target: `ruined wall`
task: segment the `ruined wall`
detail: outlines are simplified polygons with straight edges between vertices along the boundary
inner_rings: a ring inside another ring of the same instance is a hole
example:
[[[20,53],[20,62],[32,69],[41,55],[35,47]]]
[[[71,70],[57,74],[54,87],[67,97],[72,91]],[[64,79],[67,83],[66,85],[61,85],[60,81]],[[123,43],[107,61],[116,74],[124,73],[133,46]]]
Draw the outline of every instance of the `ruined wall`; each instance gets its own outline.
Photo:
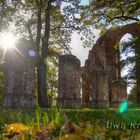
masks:
[[[129,33],[135,36],[136,34],[136,36],[140,34],[140,27],[138,23],[133,23],[118,28],[114,30],[109,30],[103,35],[98,39],[96,43],[90,51],[84,67],[85,71],[82,73],[82,77],[84,85],[82,91],[83,91],[82,95],[83,99],[82,100],[84,108],[89,106],[92,107],[108,107],[112,99],[112,106],[117,106],[121,101],[127,97],[126,86],[123,87],[121,84],[112,83],[112,81],[120,79],[120,68],[118,65],[119,54],[120,55],[118,51],[115,47],[116,43],[119,42],[122,37],[127,33]],[[120,96],[121,92],[124,95]],[[85,78],[85,74],[86,76],[88,78]],[[112,98],[115,97],[116,99]],[[116,105],[115,104],[116,101]]]
[[[108,108],[109,106],[109,81],[108,83],[109,79],[109,76],[107,72],[102,70],[103,71],[95,71],[92,75],[93,79],[92,77],[92,85],[91,100],[92,98],[90,105],[91,108],[103,108],[101,107]]]
[[[6,107],[35,107],[36,105],[36,98],[34,94],[34,90],[35,70],[35,54],[36,56],[35,49],[35,45],[27,41],[20,40],[16,45],[17,50],[14,49],[14,48],[10,50],[7,50],[6,56],[5,56],[7,72],[6,84],[6,90],[4,102],[3,106]]]
[[[79,108],[81,105],[80,88],[80,75],[81,77],[80,70],[80,61],[75,56],[71,55],[63,55],[59,57],[59,79],[58,92],[57,105],[64,108]]]
[[[119,104],[127,98],[127,93],[126,95],[127,91],[127,83],[125,81],[121,80],[114,80],[116,81],[112,81],[111,92],[111,107],[118,107]]]
[[[87,108],[89,107],[90,103],[90,96],[92,88],[91,81],[91,77],[88,73],[88,71],[86,71],[85,67],[82,67],[81,70],[82,86],[82,107]]]

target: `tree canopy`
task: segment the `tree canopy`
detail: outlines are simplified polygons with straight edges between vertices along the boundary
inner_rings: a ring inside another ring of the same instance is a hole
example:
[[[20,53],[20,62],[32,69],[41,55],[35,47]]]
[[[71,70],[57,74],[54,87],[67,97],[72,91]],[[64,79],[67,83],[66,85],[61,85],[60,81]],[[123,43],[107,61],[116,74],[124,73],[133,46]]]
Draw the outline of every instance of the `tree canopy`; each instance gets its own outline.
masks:
[[[140,12],[140,1],[136,0],[91,0],[89,6],[82,6],[83,12],[81,15],[81,17],[86,25],[91,25],[102,28],[107,27],[107,28],[114,27],[124,24],[126,24],[134,22],[140,21],[140,16],[139,18]]]

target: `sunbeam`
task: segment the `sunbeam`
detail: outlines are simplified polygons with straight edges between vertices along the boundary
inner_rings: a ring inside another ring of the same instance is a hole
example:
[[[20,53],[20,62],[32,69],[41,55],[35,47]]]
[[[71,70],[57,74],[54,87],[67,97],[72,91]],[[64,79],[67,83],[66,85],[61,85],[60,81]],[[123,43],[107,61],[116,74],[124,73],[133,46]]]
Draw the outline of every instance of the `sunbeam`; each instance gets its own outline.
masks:
[[[2,59],[6,58],[5,57],[5,55],[8,49],[9,51],[9,49],[12,50],[10,49],[15,49],[20,55],[25,56],[16,48],[16,44],[18,39],[13,33],[9,32],[1,32],[0,35],[0,46],[3,50],[3,54]]]
[[[15,35],[10,32],[3,32],[1,33],[0,34],[0,46],[5,49],[11,49],[15,47],[16,39],[18,39],[14,36]]]

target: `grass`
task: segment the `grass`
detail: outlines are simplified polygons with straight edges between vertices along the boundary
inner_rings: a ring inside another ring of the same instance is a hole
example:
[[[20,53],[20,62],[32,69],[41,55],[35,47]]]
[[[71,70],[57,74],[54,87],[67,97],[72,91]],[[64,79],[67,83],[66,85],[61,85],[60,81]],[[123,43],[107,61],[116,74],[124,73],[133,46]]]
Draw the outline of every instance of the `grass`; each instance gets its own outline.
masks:
[[[129,109],[140,109],[140,105],[136,103],[131,104],[129,105]]]
[[[52,120],[54,120],[59,123],[61,122],[61,119],[64,113],[67,114],[68,118],[75,122],[86,121],[91,121],[98,120],[105,121],[110,120],[115,121],[117,122],[118,120],[123,122],[125,123],[129,123],[132,121],[139,122],[140,124],[140,108],[133,107],[131,106],[128,110],[127,112],[120,114],[117,109],[55,109],[57,108],[49,109],[43,109],[38,107],[35,109],[5,109],[1,108],[0,117],[0,125],[7,124],[15,122],[20,122],[24,123],[28,125],[33,125],[33,123],[37,123],[37,127],[40,127],[40,124],[44,123],[43,124],[43,125],[47,124]]]
[[[134,105],[130,105],[128,110],[127,111],[127,112],[120,114],[117,109],[55,109],[57,108],[50,109],[46,109],[37,107],[36,109],[12,109],[0,108],[0,139],[2,139],[2,130],[5,125],[5,124],[18,123],[22,123],[28,126],[33,126],[37,128],[38,129],[42,128],[46,128],[47,126],[50,122],[54,122],[57,126],[57,131],[54,132],[54,135],[59,135],[61,132],[61,128],[63,124],[63,115],[66,114],[69,119],[76,124],[79,125],[79,123],[84,122],[89,122],[94,125],[97,121],[100,125],[106,126],[107,122],[110,122],[120,124],[124,124],[128,125],[132,123],[139,124],[140,124],[140,106],[133,104]]]

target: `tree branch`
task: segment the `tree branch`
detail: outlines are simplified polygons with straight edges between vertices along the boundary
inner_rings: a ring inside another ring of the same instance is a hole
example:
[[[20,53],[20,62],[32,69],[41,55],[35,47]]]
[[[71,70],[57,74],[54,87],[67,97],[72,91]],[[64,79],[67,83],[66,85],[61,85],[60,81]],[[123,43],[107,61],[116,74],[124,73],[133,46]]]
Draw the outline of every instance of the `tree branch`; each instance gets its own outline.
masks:
[[[31,41],[34,42],[32,32],[29,24],[26,24],[26,25],[29,35]]]
[[[116,19],[121,19],[119,20],[125,21],[129,19],[132,20],[136,21],[140,21],[138,18],[131,17],[123,15],[120,16],[112,17],[107,16],[110,18],[109,22],[110,22]]]
[[[140,21],[140,19],[134,17],[126,16],[125,17],[123,10],[121,16],[118,16],[112,17],[104,13],[99,13],[94,15],[97,16],[102,16],[106,17],[110,19],[109,22],[110,22],[116,19],[121,19],[119,20],[125,21],[129,19],[132,20],[136,21]]]
[[[5,6],[5,1],[2,1],[1,6],[1,11],[0,24],[0,32],[2,29],[3,23],[4,13],[3,15]]]
[[[50,29],[51,31],[62,28],[67,29],[72,28],[77,30],[81,28],[73,26],[72,26],[58,26],[52,29]]]
[[[38,4],[37,18],[38,18],[37,21],[37,33],[36,40],[37,52],[39,52],[39,48],[41,36],[42,23],[41,22],[41,14],[42,8],[41,10],[42,0],[40,0],[40,2],[37,0],[36,0],[37,6]]]

